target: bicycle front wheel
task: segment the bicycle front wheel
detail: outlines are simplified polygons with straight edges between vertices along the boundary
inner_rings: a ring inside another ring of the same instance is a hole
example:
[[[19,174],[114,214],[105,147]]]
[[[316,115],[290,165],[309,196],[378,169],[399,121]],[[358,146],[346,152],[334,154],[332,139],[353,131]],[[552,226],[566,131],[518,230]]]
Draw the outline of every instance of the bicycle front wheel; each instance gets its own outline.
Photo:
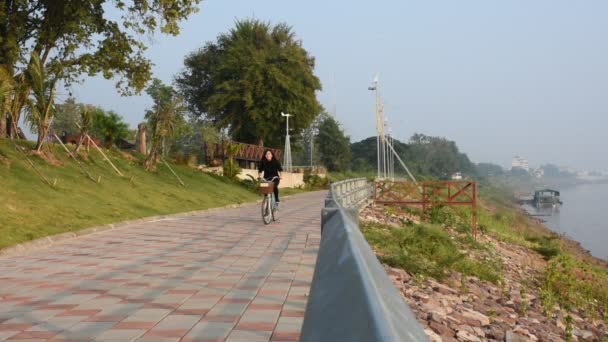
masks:
[[[272,220],[272,212],[270,196],[266,195],[265,197],[264,195],[264,200],[262,202],[261,209],[261,213],[263,221],[265,224],[269,224]]]

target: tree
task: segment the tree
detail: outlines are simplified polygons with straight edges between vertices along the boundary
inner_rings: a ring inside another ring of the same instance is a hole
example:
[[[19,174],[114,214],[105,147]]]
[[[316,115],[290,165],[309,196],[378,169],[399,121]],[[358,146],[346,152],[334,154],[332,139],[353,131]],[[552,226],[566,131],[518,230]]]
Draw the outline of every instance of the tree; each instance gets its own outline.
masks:
[[[411,158],[416,161],[415,165],[415,170],[421,174],[442,178],[449,178],[454,172],[460,172],[466,175],[476,175],[475,165],[471,162],[466,154],[461,153],[454,142],[441,137],[434,137],[421,134],[414,134],[410,140],[410,148]]]
[[[499,176],[505,173],[502,167],[498,165],[490,163],[480,163],[476,165],[476,170],[478,175],[482,177],[488,177]]]
[[[326,115],[319,125],[319,132],[317,138],[319,148],[319,152],[321,156],[321,163],[330,171],[345,171],[349,168],[351,156],[350,143],[350,138],[346,136],[336,120],[333,117]]]
[[[183,121],[183,113],[186,108],[182,99],[174,90],[171,86],[164,85],[159,79],[154,79],[151,85],[147,88],[146,92],[151,96],[154,101],[154,105],[152,109],[147,111],[146,118],[148,121],[148,130],[151,134],[152,146],[144,164],[146,170],[155,170],[156,162],[161,147],[166,146],[167,139],[171,136],[179,122]]]
[[[127,123],[126,124],[120,115],[113,111],[106,112],[99,108],[95,108],[94,110],[92,126],[92,134],[104,140],[105,147],[110,147],[116,145],[121,140],[126,138],[129,133],[129,127]]]
[[[37,131],[38,137],[36,147],[36,152],[39,152],[46,138],[52,118],[55,112],[54,104],[56,77],[47,82],[47,73],[41,61],[36,54],[33,54],[31,63],[28,69],[28,83],[32,88],[32,98],[28,102],[26,118],[33,130]]]
[[[53,129],[57,134],[61,134],[64,132],[72,134],[75,134],[81,130],[77,127],[80,123],[81,117],[81,110],[80,106],[73,97],[69,97],[63,104],[56,104],[56,113],[53,122]]]
[[[221,129],[227,128],[232,139],[242,142],[273,146],[281,145],[284,127],[279,113],[284,112],[294,114],[289,123],[295,137],[301,130],[309,126],[312,121],[322,110],[314,92],[321,89],[320,80],[313,74],[314,60],[302,46],[301,41],[297,40],[291,28],[285,24],[279,24],[273,27],[268,23],[253,19],[236,22],[236,27],[229,32],[219,36],[216,42],[209,43],[204,47],[185,58],[185,70],[176,78],[177,86],[184,95],[194,116],[207,118]]]
[[[177,35],[179,31],[179,23],[198,10],[199,0],[70,0],[60,1],[38,0],[8,0],[0,2],[0,63],[14,80],[15,89],[10,100],[12,104],[9,115],[13,123],[18,122],[19,116],[32,89],[23,76],[23,72],[36,56],[54,78],[60,77],[67,85],[78,80],[81,74],[93,75],[101,73],[107,79],[119,76],[117,87],[125,94],[133,90],[139,92],[151,77],[151,63],[144,55],[146,47],[144,43],[150,36],[159,30],[166,34]],[[5,112],[0,112],[0,121],[5,120]],[[114,19],[117,13],[120,19]]]
[[[449,178],[453,173],[458,172],[471,176],[476,175],[475,165],[469,160],[466,154],[460,152],[455,143],[444,138],[428,136],[416,133],[410,138],[407,144],[395,139],[393,141],[393,147],[397,153],[412,173],[423,176],[429,176],[437,178]],[[362,141],[352,144],[351,149],[354,157],[352,165],[353,169],[359,171],[371,171],[376,170],[377,164],[377,142],[376,137],[371,137]],[[396,164],[395,171],[401,167]]]
[[[76,148],[76,153],[77,153],[92,129],[95,117],[95,108],[90,105],[84,105],[79,105],[80,123],[80,134],[81,136]],[[86,144],[88,152],[89,144]]]

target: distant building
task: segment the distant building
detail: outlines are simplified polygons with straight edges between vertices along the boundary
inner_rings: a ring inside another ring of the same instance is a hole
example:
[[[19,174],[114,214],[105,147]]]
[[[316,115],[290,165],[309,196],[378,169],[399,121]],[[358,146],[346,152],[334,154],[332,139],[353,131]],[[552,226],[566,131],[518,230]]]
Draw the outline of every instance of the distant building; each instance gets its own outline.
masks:
[[[529,165],[528,160],[522,157],[516,156],[512,159],[511,169],[515,169],[517,168],[522,169],[526,171],[529,171]]]
[[[463,178],[463,177],[461,172],[457,172],[453,174],[452,173],[451,179],[454,180],[462,180]]]
[[[544,177],[544,170],[541,166],[541,168],[535,169],[532,173],[535,177],[539,179]]]

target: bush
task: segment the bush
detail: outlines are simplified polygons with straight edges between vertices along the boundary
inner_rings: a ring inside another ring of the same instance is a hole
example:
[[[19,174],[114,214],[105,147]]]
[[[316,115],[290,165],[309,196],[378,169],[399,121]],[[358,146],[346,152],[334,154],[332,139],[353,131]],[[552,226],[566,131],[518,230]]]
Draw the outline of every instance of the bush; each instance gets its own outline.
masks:
[[[560,254],[561,254],[562,250],[560,244],[559,238],[555,236],[527,236],[525,239],[536,244],[535,246],[532,246],[532,249],[542,255],[546,260],[550,260]]]
[[[477,261],[470,258],[460,250],[464,247],[459,245],[457,240],[453,239],[444,228],[434,225],[417,225],[409,227],[394,228],[376,224],[363,224],[361,228],[366,238],[378,253],[380,260],[391,266],[401,268],[414,274],[427,275],[440,280],[446,277],[453,271],[457,271],[467,275],[475,276],[480,279],[496,283],[501,280],[500,269],[501,265],[494,262]]]
[[[237,175],[241,172],[241,168],[235,160],[234,160],[229,159],[224,162],[223,167],[223,175],[228,178],[231,179],[236,179]]]
[[[329,183],[328,178],[319,176],[316,172],[311,172],[310,170],[306,170],[303,176],[303,180],[305,184],[307,189],[324,189],[328,187]]]
[[[252,176],[250,175],[246,175],[250,178],[242,180],[239,182],[245,187],[250,190],[258,192],[257,191],[258,185],[258,181]]]

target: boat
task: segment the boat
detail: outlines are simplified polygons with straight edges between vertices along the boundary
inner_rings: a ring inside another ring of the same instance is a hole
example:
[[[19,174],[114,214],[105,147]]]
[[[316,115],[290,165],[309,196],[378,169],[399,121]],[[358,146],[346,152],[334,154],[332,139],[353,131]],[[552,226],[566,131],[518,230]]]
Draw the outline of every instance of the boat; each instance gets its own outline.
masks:
[[[550,189],[542,189],[540,190],[536,190],[533,197],[532,202],[534,206],[538,208],[547,207],[552,207],[554,208],[563,204],[563,203],[560,199],[560,192],[556,190]]]

